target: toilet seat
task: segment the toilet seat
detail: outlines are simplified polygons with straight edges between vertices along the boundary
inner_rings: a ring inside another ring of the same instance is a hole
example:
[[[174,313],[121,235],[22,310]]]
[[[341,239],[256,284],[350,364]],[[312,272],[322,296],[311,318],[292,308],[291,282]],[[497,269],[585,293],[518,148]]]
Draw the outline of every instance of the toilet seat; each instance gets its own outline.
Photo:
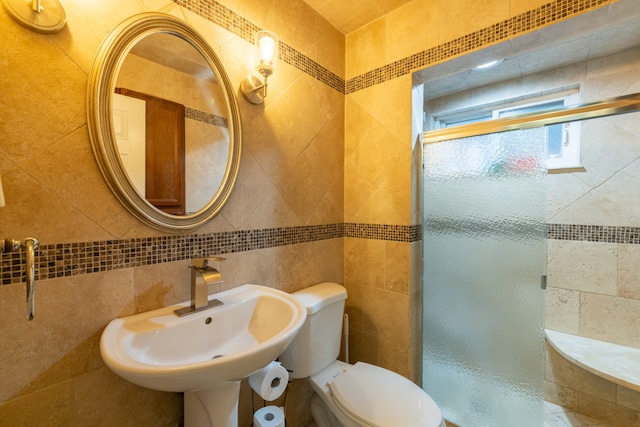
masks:
[[[412,382],[396,373],[379,367],[362,362],[358,362],[345,372],[337,376],[333,381],[328,384],[332,399],[345,414],[362,425],[374,427],[438,427],[442,426],[442,416],[439,409],[435,403],[425,392]]]

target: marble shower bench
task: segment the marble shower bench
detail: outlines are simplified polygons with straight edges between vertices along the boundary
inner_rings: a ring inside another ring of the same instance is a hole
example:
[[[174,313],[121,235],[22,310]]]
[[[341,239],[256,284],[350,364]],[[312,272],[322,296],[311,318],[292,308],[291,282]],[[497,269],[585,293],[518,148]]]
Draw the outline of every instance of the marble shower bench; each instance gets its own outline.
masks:
[[[588,371],[615,383],[636,391],[640,391],[640,349],[610,343],[551,330],[545,329],[546,338],[555,350],[568,360]]]

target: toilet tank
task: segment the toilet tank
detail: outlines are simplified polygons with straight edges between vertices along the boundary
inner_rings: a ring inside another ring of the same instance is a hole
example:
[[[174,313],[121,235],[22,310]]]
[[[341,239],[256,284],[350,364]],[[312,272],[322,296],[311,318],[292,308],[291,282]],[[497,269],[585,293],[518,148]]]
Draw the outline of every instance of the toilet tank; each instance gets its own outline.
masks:
[[[296,298],[307,308],[307,318],[297,335],[279,359],[282,365],[289,370],[291,378],[306,378],[320,371],[337,359],[340,349],[344,307],[347,294],[345,287],[335,283],[326,282],[303,289],[292,294]]]

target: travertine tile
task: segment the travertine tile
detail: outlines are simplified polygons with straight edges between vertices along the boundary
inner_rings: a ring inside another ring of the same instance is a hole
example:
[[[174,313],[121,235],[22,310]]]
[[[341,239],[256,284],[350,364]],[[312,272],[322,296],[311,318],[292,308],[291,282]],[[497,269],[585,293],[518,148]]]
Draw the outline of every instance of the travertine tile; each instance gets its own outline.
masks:
[[[409,312],[409,297],[405,295],[401,295],[396,293],[370,287],[363,288],[363,307],[366,314],[364,318],[364,331],[385,341],[391,342],[408,350],[410,340],[409,336],[410,330],[410,320],[407,315]],[[378,356],[384,352],[382,348]],[[405,359],[405,364],[409,361]],[[405,374],[408,373],[405,368]]]
[[[316,16],[315,25],[315,61],[343,79],[345,76],[345,36],[322,16]]]
[[[509,3],[501,0],[489,0],[485,2],[461,2],[453,0],[442,0],[439,6],[439,43],[443,43],[489,26],[497,22],[500,22],[509,18]]]
[[[77,399],[82,399],[82,404],[74,406],[74,419],[70,425],[79,427],[83,425],[140,426],[144,425],[167,426],[172,422],[180,419],[183,413],[183,399],[181,393],[162,392],[138,386],[119,377],[107,368],[104,367],[74,379],[73,384],[74,389],[73,396]],[[90,399],[84,398],[91,395]]]
[[[617,404],[634,410],[640,412],[640,392],[618,385],[617,390]]]
[[[379,365],[379,337],[367,333],[360,329],[351,328],[349,338],[349,359],[350,363],[355,363],[356,361],[360,361],[376,365]]]
[[[616,404],[606,399],[599,398],[598,394],[592,394],[580,392],[579,397],[579,413],[605,421],[615,426],[634,427],[640,427],[640,420],[638,417],[638,412]]]
[[[112,272],[78,276],[64,280],[54,279],[36,282],[35,319],[27,323],[23,284],[0,286],[3,298],[0,327],[4,343],[12,344],[0,346],[1,359],[0,372],[5,381],[0,389],[0,403],[80,375],[86,371],[103,366],[99,353],[99,341],[102,328],[113,318],[134,313],[131,269]]]
[[[386,130],[396,137],[403,134],[405,130],[411,127],[412,108],[412,104],[407,102],[408,96],[411,92],[412,82],[410,76],[404,76],[399,78],[387,81],[374,87],[361,90],[349,96],[377,122],[383,126]],[[403,151],[405,155],[411,147],[403,138],[399,138],[404,142],[395,149]],[[393,104],[393,108],[389,107]],[[350,126],[352,122],[348,122]]]
[[[31,394],[6,402],[4,400],[0,404],[0,426],[5,427],[46,425],[53,426],[66,426],[79,425],[78,420],[74,420],[74,397],[72,381],[65,381],[37,391]]]
[[[311,58],[315,58],[315,37],[316,13],[308,4],[301,0],[275,0],[275,31],[281,39],[305,55]]]
[[[255,118],[245,131],[245,142],[247,147],[254,155],[264,170],[274,179],[279,179],[287,172],[293,163],[307,146],[311,140],[326,123],[328,119],[316,103],[307,102],[305,98],[296,95],[302,93],[309,93],[312,89],[306,78],[297,78],[280,92],[273,90],[274,99],[261,116]]]
[[[80,2],[74,1],[72,6],[63,4],[67,18],[67,24],[63,30],[51,37],[65,52],[88,75],[93,65],[96,52],[107,34],[117,25],[129,17],[142,12],[151,10],[142,8],[141,2],[130,2],[122,1],[105,3],[101,2]],[[163,5],[163,10],[170,12],[175,11],[177,7],[167,8],[166,1]]]
[[[578,395],[577,391],[571,388],[561,386],[553,382],[545,381],[544,386],[544,398],[546,402],[552,402],[563,407],[573,410],[578,410]]]
[[[3,36],[0,41],[0,48],[4,51],[3,74],[0,83],[0,108],[3,112],[3,119],[0,123],[0,133],[4,136],[0,141],[0,153],[15,162],[20,162],[34,155],[86,123],[85,101],[86,73],[50,39],[29,31],[15,23],[2,8],[0,12],[0,25],[3,29]]]
[[[167,306],[190,300],[190,292],[191,270],[187,267],[191,264],[189,260],[138,267],[134,268],[135,294],[136,312],[143,312],[153,310]]]
[[[376,68],[384,65],[387,56],[386,23],[386,19],[379,19],[351,33],[346,36],[346,50],[347,56],[345,62],[345,74],[347,79],[354,77]]]
[[[348,315],[350,328],[362,331],[364,327],[364,318],[365,314],[363,304],[364,292],[364,288],[361,284],[355,283],[345,282],[344,286],[347,290],[347,299],[345,302],[345,313]]]
[[[633,347],[640,348],[640,318],[638,314],[640,310],[640,301],[592,293],[583,292],[581,296],[580,309],[580,335],[595,339]]]
[[[611,295],[617,295],[617,245],[610,243],[595,243],[570,241],[548,240],[548,286]]]
[[[438,38],[440,3],[427,0],[414,0],[391,12],[385,16],[386,24],[386,57],[386,63],[390,63],[409,56],[417,52],[423,51],[437,45]]]
[[[312,242],[278,247],[276,253],[276,264],[273,266],[277,273],[276,287],[286,292],[293,292],[326,281],[332,281],[341,284],[343,276],[342,239],[333,239],[316,242]]]
[[[384,272],[385,276],[385,289],[391,291],[406,295],[409,295],[410,287],[411,249],[411,244],[402,242],[385,242]]]
[[[545,328],[577,335],[579,335],[580,330],[579,326],[580,304],[580,292],[571,290],[553,287],[547,287],[545,294],[545,317],[544,322]]]
[[[410,373],[409,368],[409,347],[385,340],[380,339],[379,344],[378,361],[377,365],[406,377],[409,377]]]
[[[382,263],[385,258],[385,242],[380,240],[372,240],[352,238],[345,238],[345,283],[382,289],[384,288],[384,268]]]
[[[73,231],[68,233],[64,241],[83,241],[107,239],[111,236],[120,236],[138,224],[137,220],[117,201],[101,174],[97,172],[94,158],[86,128],[82,127],[21,164],[32,173],[34,177],[48,194],[36,201],[40,206],[45,198],[58,198],[66,205],[61,208],[53,208],[58,201],[52,201],[48,210],[42,210],[36,206],[18,207],[33,212],[41,212],[48,217],[38,223],[50,226],[51,240],[47,239],[46,233],[34,227],[27,233],[37,233],[37,237],[43,241],[57,241],[56,235],[66,222],[75,224],[70,227]],[[92,221],[91,229],[83,225],[87,220]],[[31,197],[28,201],[35,201]]]
[[[640,272],[638,268],[640,264],[640,245],[619,244],[618,271],[618,296],[636,300],[640,300]]]
[[[258,26],[264,29],[274,31],[276,23],[275,6],[275,1],[271,0],[270,1],[256,2],[253,0],[216,0],[220,3],[224,5],[246,19]]]
[[[294,161],[289,169],[277,183],[278,188],[285,199],[296,213],[303,223],[308,223],[309,219],[320,203],[335,179],[342,177],[344,160],[342,154],[343,116],[336,114],[333,120],[329,120]]]
[[[538,7],[548,4],[548,0],[510,0],[510,16],[516,16],[522,13],[524,13]]]
[[[564,386],[582,393],[587,393],[593,395],[610,402],[615,402],[616,396],[616,385],[581,368],[567,360],[547,344],[547,354],[545,379],[560,386]]]

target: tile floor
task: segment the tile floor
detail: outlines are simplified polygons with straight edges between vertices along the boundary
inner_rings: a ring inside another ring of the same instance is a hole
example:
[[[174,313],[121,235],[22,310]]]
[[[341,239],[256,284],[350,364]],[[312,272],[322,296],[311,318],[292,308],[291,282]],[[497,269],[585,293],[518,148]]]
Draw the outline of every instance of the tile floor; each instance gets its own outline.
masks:
[[[549,402],[545,402],[544,427],[614,427],[614,426],[590,417],[580,414],[575,413],[566,408]]]
[[[580,414],[575,413],[568,409],[558,405],[548,402],[544,402],[544,408],[545,412],[544,417],[544,427],[614,427],[614,426],[593,418]],[[447,427],[457,427],[455,424],[447,423]]]

